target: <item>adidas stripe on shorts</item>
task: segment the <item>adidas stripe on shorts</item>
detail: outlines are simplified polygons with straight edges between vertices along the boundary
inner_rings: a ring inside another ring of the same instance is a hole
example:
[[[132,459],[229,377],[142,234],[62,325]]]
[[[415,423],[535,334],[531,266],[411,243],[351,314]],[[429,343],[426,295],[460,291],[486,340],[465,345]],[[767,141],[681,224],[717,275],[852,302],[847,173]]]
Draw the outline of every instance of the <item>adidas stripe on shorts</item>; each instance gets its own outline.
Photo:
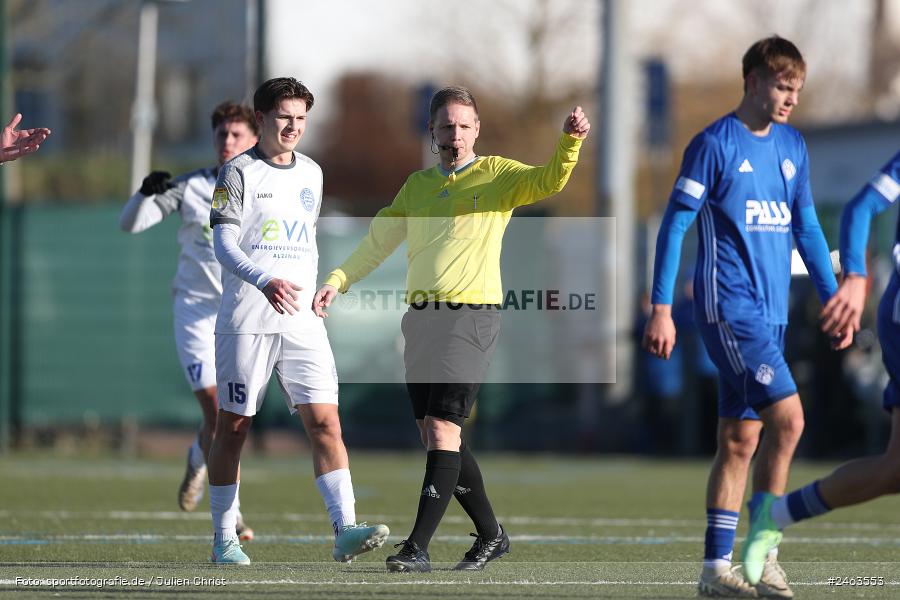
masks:
[[[703,322],[702,316],[697,316],[698,326],[701,336],[711,358],[719,372],[719,390],[718,409],[720,418],[759,419],[757,412],[797,392],[797,388],[783,354],[786,325],[770,325],[758,320],[734,320],[711,323]]]

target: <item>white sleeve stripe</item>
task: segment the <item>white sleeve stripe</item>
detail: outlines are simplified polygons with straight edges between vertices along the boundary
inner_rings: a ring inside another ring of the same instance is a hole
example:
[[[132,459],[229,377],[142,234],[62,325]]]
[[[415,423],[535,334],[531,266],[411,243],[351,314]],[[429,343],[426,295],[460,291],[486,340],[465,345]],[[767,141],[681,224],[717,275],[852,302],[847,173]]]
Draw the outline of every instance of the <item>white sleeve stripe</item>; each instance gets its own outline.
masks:
[[[886,173],[879,172],[869,182],[871,186],[888,200],[888,201],[893,203],[900,195],[900,183],[899,183]]]
[[[676,182],[675,188],[684,192],[698,200],[700,199],[705,191],[705,186],[699,182],[683,176],[680,176]]]

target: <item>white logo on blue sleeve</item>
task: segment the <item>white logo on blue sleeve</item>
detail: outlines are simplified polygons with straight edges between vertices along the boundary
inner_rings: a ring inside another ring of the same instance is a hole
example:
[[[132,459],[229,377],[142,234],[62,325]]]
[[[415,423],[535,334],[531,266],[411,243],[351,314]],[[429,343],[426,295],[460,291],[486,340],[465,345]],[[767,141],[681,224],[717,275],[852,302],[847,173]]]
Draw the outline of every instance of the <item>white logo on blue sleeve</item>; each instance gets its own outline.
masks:
[[[755,375],[755,379],[761,384],[766,386],[770,385],[774,378],[774,372],[773,368],[766,364],[761,364],[757,370]]]
[[[895,180],[885,173],[880,172],[869,181],[870,185],[890,202],[893,203],[900,195],[900,184]]]
[[[784,176],[787,181],[791,181],[796,174],[796,168],[790,159],[785,159],[781,165],[781,169]]]
[[[308,212],[312,212],[315,205],[315,198],[312,191],[308,188],[304,188],[301,192],[300,197],[302,205]]]
[[[705,190],[705,185],[688,177],[680,176],[676,182],[675,188],[682,191],[698,200],[701,198]]]

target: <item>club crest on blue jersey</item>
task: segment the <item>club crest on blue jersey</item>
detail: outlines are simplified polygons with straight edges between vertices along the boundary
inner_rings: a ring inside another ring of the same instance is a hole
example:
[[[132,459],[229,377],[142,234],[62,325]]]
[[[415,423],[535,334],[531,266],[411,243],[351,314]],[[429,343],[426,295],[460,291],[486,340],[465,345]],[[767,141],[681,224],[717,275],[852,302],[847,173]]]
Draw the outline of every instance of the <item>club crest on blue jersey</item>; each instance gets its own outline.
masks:
[[[786,181],[791,181],[795,176],[797,171],[795,166],[791,160],[786,158],[781,164],[781,169]]]
[[[758,368],[755,375],[755,379],[761,384],[766,386],[770,385],[774,378],[775,373],[772,367],[768,365],[763,363]]]
[[[300,197],[302,205],[308,212],[312,212],[314,208],[315,203],[315,199],[312,191],[308,188],[304,188],[301,192]]]

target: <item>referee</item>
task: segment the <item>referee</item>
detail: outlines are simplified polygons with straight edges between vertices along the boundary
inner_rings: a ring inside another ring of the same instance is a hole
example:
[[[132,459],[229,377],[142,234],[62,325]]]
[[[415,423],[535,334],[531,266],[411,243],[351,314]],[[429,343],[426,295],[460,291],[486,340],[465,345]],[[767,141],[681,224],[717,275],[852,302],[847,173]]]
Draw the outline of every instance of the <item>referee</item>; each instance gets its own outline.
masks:
[[[577,162],[580,147],[591,125],[579,106],[567,116],[553,156],[546,165],[535,167],[497,156],[479,157],[473,150],[480,128],[476,102],[471,92],[459,86],[438,90],[431,100],[429,125],[433,152],[440,155],[440,165],[411,174],[390,205],[380,210],[372,221],[368,233],[348,259],[328,277],[313,299],[313,311],[321,318],[339,290],[342,294],[383,262],[406,239],[408,267],[406,301],[410,306],[402,321],[407,387],[422,440],[427,448],[426,470],[414,527],[397,554],[386,558],[389,572],[431,571],[428,545],[453,495],[477,527],[476,542],[457,565],[456,570],[482,570],[486,563],[509,552],[509,537],[494,515],[477,462],[461,437],[462,425],[472,409],[498,339],[502,293],[500,261],[503,234],[515,208],[533,203],[562,190]]]

